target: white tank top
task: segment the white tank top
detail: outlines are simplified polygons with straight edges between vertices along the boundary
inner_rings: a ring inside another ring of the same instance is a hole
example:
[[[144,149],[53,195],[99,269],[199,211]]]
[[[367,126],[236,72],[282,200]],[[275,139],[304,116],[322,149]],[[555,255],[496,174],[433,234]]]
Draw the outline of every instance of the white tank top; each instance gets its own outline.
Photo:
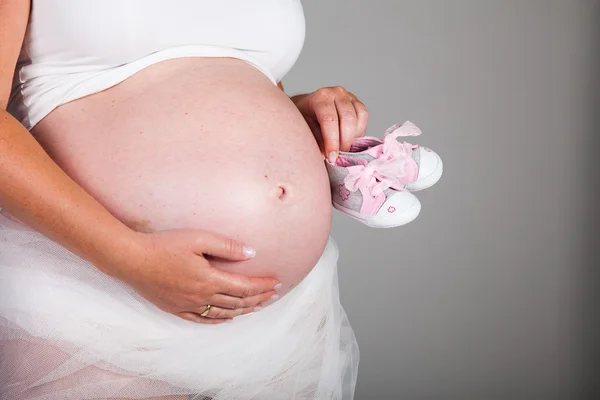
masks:
[[[29,130],[59,105],[98,92],[115,85],[144,68],[158,62],[174,58],[195,56],[210,57],[233,57],[246,61],[260,70],[275,84],[289,71],[299,56],[305,37],[305,22],[301,0],[33,0],[30,19],[14,78],[8,111]]]

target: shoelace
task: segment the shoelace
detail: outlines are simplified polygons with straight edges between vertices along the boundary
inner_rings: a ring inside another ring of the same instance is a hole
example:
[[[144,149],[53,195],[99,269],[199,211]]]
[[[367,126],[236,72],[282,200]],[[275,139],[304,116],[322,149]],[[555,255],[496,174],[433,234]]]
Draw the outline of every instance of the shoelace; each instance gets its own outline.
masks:
[[[401,125],[396,124],[386,130],[385,133],[382,153],[379,157],[372,160],[366,165],[357,165],[352,168],[352,172],[344,178],[344,183],[345,187],[352,192],[357,191],[363,185],[367,188],[373,197],[379,196],[382,192],[393,186],[400,188],[405,191],[404,187],[408,161],[412,159],[412,151],[419,146],[404,142],[401,143],[397,141],[397,137],[412,136],[419,136],[422,132],[418,127],[409,121]]]

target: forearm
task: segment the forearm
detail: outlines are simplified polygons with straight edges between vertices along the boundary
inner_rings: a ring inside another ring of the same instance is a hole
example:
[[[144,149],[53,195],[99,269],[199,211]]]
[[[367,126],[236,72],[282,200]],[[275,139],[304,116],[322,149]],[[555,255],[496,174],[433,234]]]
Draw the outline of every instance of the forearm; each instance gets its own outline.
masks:
[[[119,271],[108,270],[105,266],[119,264],[112,258],[123,257],[132,243],[135,232],[123,224],[111,214],[98,202],[60,169],[31,135],[28,131],[5,111],[0,109],[0,205],[21,221],[77,254],[93,263],[104,272],[115,276],[119,276]]]

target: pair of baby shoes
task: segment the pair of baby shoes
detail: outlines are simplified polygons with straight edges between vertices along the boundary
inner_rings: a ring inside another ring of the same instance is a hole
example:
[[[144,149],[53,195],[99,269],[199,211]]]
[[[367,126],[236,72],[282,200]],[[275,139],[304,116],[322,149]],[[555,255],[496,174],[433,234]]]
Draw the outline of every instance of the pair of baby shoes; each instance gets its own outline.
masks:
[[[401,125],[394,125],[386,130],[383,139],[365,136],[355,139],[349,151],[340,153],[335,163],[326,160],[332,193],[333,207],[370,227],[387,228],[404,225],[414,220],[420,214],[421,204],[412,192],[429,188],[441,178],[443,169],[442,161],[438,154],[428,148],[400,141],[401,137],[418,136],[423,132],[415,125],[408,121]]]

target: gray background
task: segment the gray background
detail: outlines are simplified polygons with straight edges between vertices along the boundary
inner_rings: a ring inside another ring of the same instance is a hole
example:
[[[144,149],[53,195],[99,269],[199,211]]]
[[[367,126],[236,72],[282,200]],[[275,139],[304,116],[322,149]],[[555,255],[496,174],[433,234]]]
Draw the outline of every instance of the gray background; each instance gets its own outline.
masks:
[[[298,63],[284,81],[288,93],[312,91],[318,87],[340,85],[357,94],[372,112],[368,134],[380,136],[389,125],[410,119],[425,131],[417,142],[434,148],[443,158],[446,172],[438,185],[418,195],[424,207],[418,220],[404,227],[388,230],[370,229],[336,212],[332,230],[341,250],[339,269],[342,299],[360,344],[361,359],[356,399],[591,399],[593,327],[598,310],[591,296],[597,267],[598,216],[593,188],[600,183],[592,162],[597,153],[598,118],[594,116],[598,102],[598,48],[600,20],[598,2],[579,0],[415,0],[411,1],[303,0],[307,21],[307,39]]]

